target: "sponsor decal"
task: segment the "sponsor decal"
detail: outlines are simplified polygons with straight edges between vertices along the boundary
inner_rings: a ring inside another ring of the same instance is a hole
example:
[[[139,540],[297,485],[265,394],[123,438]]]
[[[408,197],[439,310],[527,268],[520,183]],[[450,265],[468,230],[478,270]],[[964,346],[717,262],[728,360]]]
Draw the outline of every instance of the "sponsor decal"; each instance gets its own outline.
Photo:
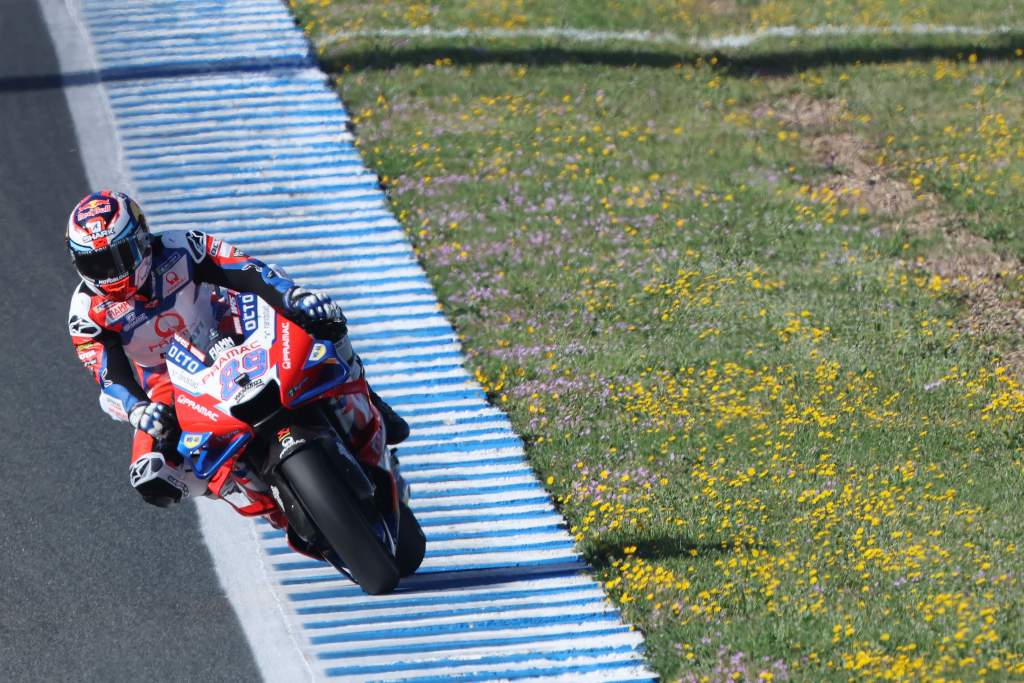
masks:
[[[146,316],[135,311],[130,311],[125,317],[122,323],[122,332],[127,332],[134,329],[148,320]]]
[[[290,427],[286,427],[278,431],[277,436],[282,449],[282,455],[288,450],[294,447],[305,444],[306,440],[302,438],[298,438],[292,435]]]
[[[115,420],[128,422],[128,414],[121,402],[102,392],[99,397],[99,401],[101,408],[104,412]]]
[[[307,383],[311,376],[307,375],[295,385],[287,391],[289,398],[294,397],[303,387]]]
[[[229,398],[233,398],[235,403],[239,403],[245,400],[248,396],[257,392],[264,384],[264,379],[256,379],[250,381],[237,389],[233,397],[224,397],[226,401]]]
[[[97,364],[99,359],[100,353],[102,348],[100,344],[94,342],[75,346],[80,360],[86,368],[91,368]]]
[[[222,241],[218,238],[214,238],[211,243],[209,251],[212,254],[217,254],[220,247]]]
[[[319,342],[314,345],[308,360],[309,363],[316,363],[323,359],[327,352],[327,346]]]
[[[215,342],[208,350],[208,354],[211,358],[216,359],[227,349],[232,347],[236,344],[233,339],[229,337],[223,337]],[[216,334],[215,330],[211,330],[211,335]]]
[[[198,372],[202,369],[202,364],[181,347],[173,344],[168,350],[166,356],[167,360],[180,367],[190,374],[194,374]]]
[[[158,342],[147,347],[148,351],[153,352],[163,349],[169,345],[172,336],[178,332],[186,329],[185,323],[181,315],[173,311],[168,311],[158,315],[155,320],[153,327],[155,333],[160,339]]]
[[[214,422],[218,421],[220,416],[216,412],[192,399],[184,394],[178,394],[176,401],[177,403],[188,407],[203,416]]]
[[[93,199],[82,207],[78,212],[76,219],[78,221],[83,221],[89,218],[111,212],[111,205],[109,199]]]
[[[177,332],[185,328],[185,324],[183,318],[177,313],[173,311],[168,311],[157,316],[154,326],[154,329],[157,335],[163,338],[169,337],[173,335]]]
[[[93,242],[95,247],[101,247],[106,245],[98,243],[105,240],[116,233],[115,228],[107,223],[103,217],[98,217],[86,222],[85,227],[89,232],[81,236],[82,242]]]
[[[163,297],[167,297],[179,289],[183,287],[189,282],[188,275],[188,266],[186,260],[182,258],[175,262],[174,265],[162,274]]]
[[[257,351],[258,347],[251,345],[247,346],[243,345],[229,348],[223,351],[213,364],[212,368],[216,371],[224,367],[230,360],[235,359],[248,353],[253,351]]]
[[[155,269],[158,275],[162,275],[172,268],[181,260],[182,256],[180,253],[173,253],[172,251],[171,257],[161,262]]]
[[[111,305],[103,306],[106,310],[106,318],[107,322],[113,322],[123,317],[134,309],[134,303],[127,301],[121,302],[105,302]]]
[[[191,451],[199,447],[203,441],[203,434],[193,433],[186,433],[182,435],[182,444]]]
[[[282,321],[281,337],[282,355],[281,366],[285,369],[289,370],[292,368],[290,342],[290,333],[291,325],[286,321]]]
[[[239,301],[241,312],[241,320],[243,329],[246,334],[256,331],[258,325],[257,298],[254,294],[247,293],[239,296]]]

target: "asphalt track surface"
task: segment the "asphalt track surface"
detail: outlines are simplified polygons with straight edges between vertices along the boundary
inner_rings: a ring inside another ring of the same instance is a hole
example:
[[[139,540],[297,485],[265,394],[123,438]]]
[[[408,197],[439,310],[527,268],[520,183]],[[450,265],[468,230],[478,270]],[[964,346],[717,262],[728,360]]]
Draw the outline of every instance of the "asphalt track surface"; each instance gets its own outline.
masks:
[[[63,91],[56,85],[59,65],[35,0],[0,0],[0,237],[0,286],[3,290],[0,318],[0,375],[3,405],[0,425],[0,681],[254,680],[260,677],[231,606],[226,602],[202,540],[192,504],[164,510],[146,506],[128,484],[129,427],[109,420],[98,408],[96,388],[77,361],[67,337],[66,320],[70,295],[77,282],[63,246],[63,225],[70,207],[90,190],[78,152],[76,136]]]

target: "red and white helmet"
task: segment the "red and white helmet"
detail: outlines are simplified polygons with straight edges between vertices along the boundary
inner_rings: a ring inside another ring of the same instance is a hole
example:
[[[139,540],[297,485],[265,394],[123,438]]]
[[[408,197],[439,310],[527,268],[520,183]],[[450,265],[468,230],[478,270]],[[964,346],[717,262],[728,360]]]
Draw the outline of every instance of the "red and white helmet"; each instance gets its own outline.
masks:
[[[69,218],[66,235],[66,241],[76,269],[82,278],[91,288],[113,300],[122,301],[132,298],[146,282],[151,271],[152,259],[150,239],[151,235],[144,215],[136,202],[121,192],[105,190],[88,195],[75,206]]]

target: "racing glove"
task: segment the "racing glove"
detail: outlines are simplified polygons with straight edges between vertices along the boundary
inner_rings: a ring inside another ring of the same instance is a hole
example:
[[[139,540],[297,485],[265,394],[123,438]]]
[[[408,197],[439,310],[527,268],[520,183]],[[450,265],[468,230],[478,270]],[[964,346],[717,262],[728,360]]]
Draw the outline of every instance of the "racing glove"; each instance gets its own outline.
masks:
[[[294,315],[304,322],[343,321],[345,320],[339,305],[333,302],[328,294],[324,292],[297,286],[289,290],[285,297],[285,305],[289,313]]]
[[[177,426],[177,420],[170,406],[156,402],[143,401],[134,406],[129,414],[129,423],[136,429],[144,432],[157,440],[162,440],[171,434]]]

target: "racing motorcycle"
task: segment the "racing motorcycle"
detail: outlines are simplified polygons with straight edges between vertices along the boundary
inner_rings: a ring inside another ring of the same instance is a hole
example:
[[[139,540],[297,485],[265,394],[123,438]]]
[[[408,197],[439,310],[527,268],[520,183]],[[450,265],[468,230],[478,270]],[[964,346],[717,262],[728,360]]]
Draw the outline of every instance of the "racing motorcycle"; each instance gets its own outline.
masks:
[[[285,519],[291,546],[317,559],[321,557],[373,595],[387,593],[419,567],[425,552],[425,537],[408,504],[408,490],[400,491],[392,474],[394,452],[389,450],[376,466],[356,457],[335,409],[335,401],[345,394],[365,390],[364,380],[350,378],[350,370],[335,344],[346,330],[341,322],[323,323],[310,334],[253,294],[226,292],[225,296],[234,329],[226,333],[216,330],[203,335],[175,336],[166,352],[167,369],[175,392],[175,408],[181,429],[177,450],[191,465],[194,476],[207,481],[208,493],[225,500],[243,515]]]

